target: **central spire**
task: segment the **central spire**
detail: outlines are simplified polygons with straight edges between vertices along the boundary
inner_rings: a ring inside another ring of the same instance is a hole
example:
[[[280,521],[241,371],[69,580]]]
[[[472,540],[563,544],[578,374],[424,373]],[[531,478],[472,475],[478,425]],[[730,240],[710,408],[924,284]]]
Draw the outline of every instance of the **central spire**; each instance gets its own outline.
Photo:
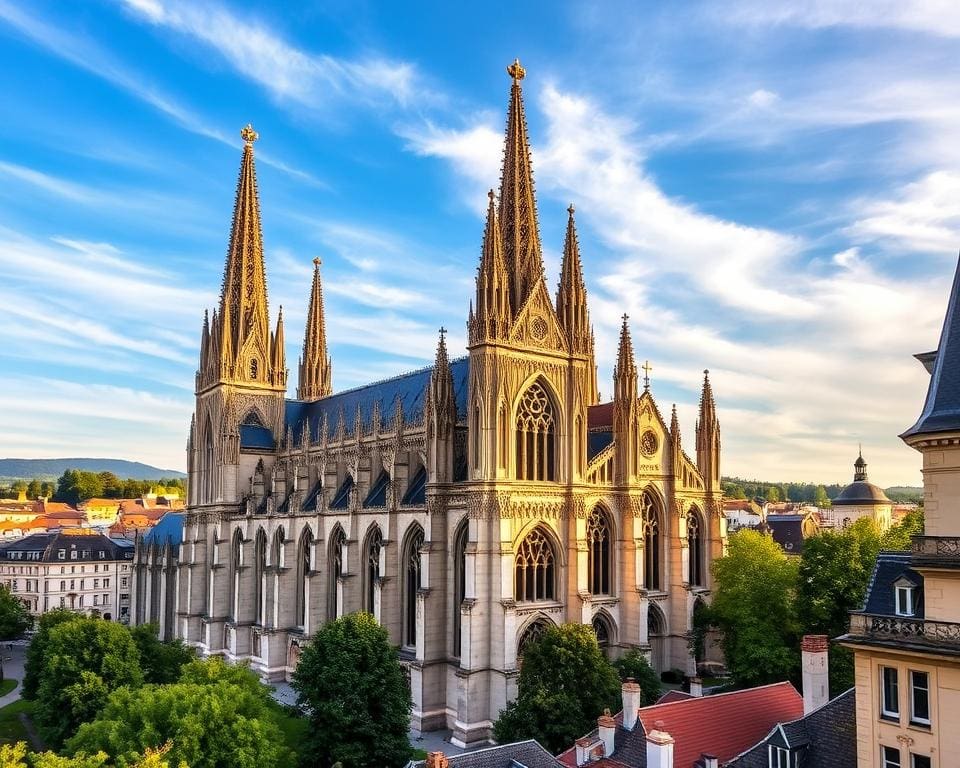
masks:
[[[499,199],[499,210],[506,265],[511,278],[511,304],[515,316],[539,280],[543,280],[544,271],[539,234],[530,148],[520,83],[526,74],[518,59],[506,69],[512,80],[506,128],[501,184]]]

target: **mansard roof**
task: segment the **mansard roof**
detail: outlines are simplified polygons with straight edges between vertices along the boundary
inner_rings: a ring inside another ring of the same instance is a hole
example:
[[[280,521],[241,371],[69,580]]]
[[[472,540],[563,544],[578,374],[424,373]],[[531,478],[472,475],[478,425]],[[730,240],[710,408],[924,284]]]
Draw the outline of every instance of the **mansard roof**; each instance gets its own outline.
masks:
[[[353,435],[358,408],[362,429],[366,432],[371,430],[375,408],[379,408],[381,423],[387,428],[393,418],[397,400],[401,403],[406,423],[417,423],[423,418],[428,386],[433,369],[432,365],[405,374],[334,394],[311,402],[286,400],[285,424],[287,428],[292,428],[295,439],[299,439],[305,424],[309,423],[311,440],[320,440],[320,431],[325,415],[327,420],[328,437],[334,437],[342,413],[346,435]],[[459,421],[465,417],[468,385],[469,361],[466,356],[450,361],[457,411]]]
[[[905,577],[918,587],[914,600],[914,616],[919,619],[924,617],[923,594],[923,575],[911,568],[911,553],[903,551],[881,551],[878,556],[864,602],[863,612],[873,615],[896,616],[895,595],[894,585],[901,577]]]

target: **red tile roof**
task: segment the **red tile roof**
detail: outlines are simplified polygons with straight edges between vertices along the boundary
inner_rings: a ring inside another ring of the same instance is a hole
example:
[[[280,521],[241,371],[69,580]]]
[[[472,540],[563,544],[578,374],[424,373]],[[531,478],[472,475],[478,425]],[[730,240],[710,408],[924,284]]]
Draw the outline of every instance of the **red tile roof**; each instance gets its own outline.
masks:
[[[588,429],[597,429],[605,427],[612,427],[613,421],[613,401],[588,407]]]
[[[776,724],[794,720],[803,716],[803,698],[789,682],[783,682],[734,692],[695,698],[641,708],[638,712],[646,734],[656,729],[670,734],[675,739],[674,762],[676,766],[691,766],[705,752],[715,755],[722,764],[761,741]]]
[[[656,705],[664,704],[679,701],[683,701],[694,697],[690,694],[679,690],[670,690],[665,693],[656,701]]]

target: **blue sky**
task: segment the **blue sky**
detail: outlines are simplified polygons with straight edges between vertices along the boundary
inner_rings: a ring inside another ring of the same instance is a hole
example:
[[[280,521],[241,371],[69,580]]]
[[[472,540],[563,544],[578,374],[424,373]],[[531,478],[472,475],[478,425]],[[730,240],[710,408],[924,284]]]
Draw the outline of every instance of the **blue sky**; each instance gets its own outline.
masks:
[[[451,329],[450,346],[462,351],[488,187],[497,187],[510,60],[521,57],[549,286],[556,283],[567,205],[574,201],[598,347],[602,393],[608,397],[619,317],[629,312],[637,355],[652,362],[653,391],[665,410],[676,401],[689,450],[702,370],[711,369],[723,432],[723,473],[767,479],[837,481],[849,478],[859,442],[876,483],[920,483],[918,456],[896,439],[921,409],[927,380],[913,353],[935,348],[960,239],[960,59],[960,10],[950,2],[874,2],[578,3],[408,4],[350,2],[253,4],[137,0],[62,4],[0,0],[0,320],[1,412],[0,456],[115,455],[182,470],[203,309],[216,305],[240,152],[239,128],[251,121],[260,134],[257,152],[271,311],[284,307],[292,380],[301,340],[313,257],[322,256],[336,389],[429,364],[441,324]]]

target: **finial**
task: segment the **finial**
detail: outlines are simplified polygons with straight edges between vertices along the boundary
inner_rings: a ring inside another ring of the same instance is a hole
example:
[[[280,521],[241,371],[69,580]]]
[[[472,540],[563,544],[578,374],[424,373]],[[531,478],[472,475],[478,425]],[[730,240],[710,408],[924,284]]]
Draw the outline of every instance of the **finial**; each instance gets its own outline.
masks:
[[[280,320],[282,320],[283,312],[283,308],[282,303],[279,307],[279,314],[278,316]]]
[[[252,145],[259,137],[258,133],[253,129],[252,124],[248,123],[240,132],[241,137],[247,145]]]
[[[447,332],[447,330],[445,327],[441,326],[439,330],[440,338],[441,336],[441,341],[445,341],[445,336]]]
[[[317,269],[322,264],[322,260],[318,257],[314,257],[313,262],[314,265]]]
[[[575,211],[575,207],[573,203],[571,202],[567,209],[568,212],[571,217],[574,215]]]
[[[515,82],[518,82],[525,77],[525,69],[522,67],[518,58],[516,58],[514,62],[509,66],[507,68],[507,73],[512,77]]]
[[[644,378],[644,389],[649,390],[650,381],[649,374],[652,369],[652,367],[647,359],[642,367],[645,373]]]
[[[629,318],[628,314],[624,313],[622,316],[622,321],[624,326],[626,326]]]
[[[709,373],[709,369],[704,369],[703,374],[704,372],[705,379],[708,378]]]
[[[488,192],[488,199],[489,199],[491,203],[493,203],[495,198],[495,193],[493,189],[491,188]]]

